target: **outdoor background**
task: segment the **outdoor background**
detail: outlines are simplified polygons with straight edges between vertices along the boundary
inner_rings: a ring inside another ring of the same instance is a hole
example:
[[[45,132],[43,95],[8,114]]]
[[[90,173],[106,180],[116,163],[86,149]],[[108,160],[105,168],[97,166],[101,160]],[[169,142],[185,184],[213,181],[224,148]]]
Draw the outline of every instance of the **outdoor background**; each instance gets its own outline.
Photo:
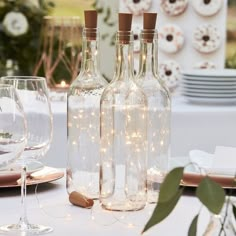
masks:
[[[226,56],[226,66],[228,67],[232,67],[236,68],[236,0],[228,0],[228,9],[227,30],[227,35]],[[56,3],[56,7],[54,10],[53,15],[61,16],[78,15],[81,17],[81,21],[83,22],[83,10],[86,9],[91,9],[92,6],[94,2],[94,0],[69,0],[71,1],[65,0],[58,0],[54,3]]]

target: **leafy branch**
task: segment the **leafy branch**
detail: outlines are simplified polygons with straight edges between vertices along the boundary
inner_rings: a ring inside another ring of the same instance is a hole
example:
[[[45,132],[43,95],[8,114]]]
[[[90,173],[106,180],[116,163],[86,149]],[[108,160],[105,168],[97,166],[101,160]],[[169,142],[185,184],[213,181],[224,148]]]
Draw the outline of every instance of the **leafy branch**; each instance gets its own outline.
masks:
[[[11,134],[7,132],[3,133],[0,133],[0,138],[8,139],[12,137],[12,134]]]
[[[96,9],[96,11],[100,14],[104,14],[103,20],[104,24],[110,27],[112,27],[114,26],[116,22],[113,20],[112,19],[112,15],[111,8],[109,7],[104,7],[104,5],[100,3],[99,4],[99,0],[95,0],[92,5],[92,7]],[[113,34],[110,39],[110,45],[115,45],[115,34]],[[105,33],[101,35],[101,37],[104,41],[108,36],[109,38],[109,34],[107,33]]]
[[[174,209],[182,195],[184,188],[179,186],[183,178],[184,172],[185,167],[179,167],[175,168],[169,172],[161,185],[159,195],[158,202],[154,210],[152,215],[146,224],[142,232],[143,233],[159,223],[167,217]],[[220,214],[220,213],[225,202],[226,196],[223,188],[217,183],[212,180],[209,176],[205,176],[201,181],[198,186],[196,190],[196,196],[205,207],[212,213],[216,215]],[[197,236],[197,225],[199,217],[199,212],[193,219],[189,228],[188,236]],[[236,207],[232,203],[228,201],[227,205],[232,204],[232,208],[233,214],[236,220]],[[224,225],[226,220],[227,215],[226,215],[221,223],[221,233],[224,229]],[[230,209],[226,204],[226,211]],[[231,184],[235,184],[235,181]]]

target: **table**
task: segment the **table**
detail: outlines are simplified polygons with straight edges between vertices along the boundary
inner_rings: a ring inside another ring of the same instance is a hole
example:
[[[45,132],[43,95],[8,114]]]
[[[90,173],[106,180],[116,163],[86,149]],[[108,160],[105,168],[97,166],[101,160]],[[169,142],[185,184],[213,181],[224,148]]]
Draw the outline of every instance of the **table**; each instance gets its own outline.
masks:
[[[28,212],[28,217],[31,223],[38,223],[51,226],[54,228],[54,232],[48,235],[63,236],[68,235],[75,236],[79,235],[114,236],[132,236],[139,235],[146,221],[144,221],[142,212],[136,212],[137,217],[134,221],[138,224],[134,227],[130,227],[126,224],[116,221],[113,225],[105,226],[100,222],[104,222],[107,219],[111,219],[112,216],[107,212],[109,218],[103,218],[108,216],[100,213],[99,222],[91,219],[91,215],[98,216],[95,213],[91,214],[91,209],[85,209],[74,206],[69,203],[65,185],[65,178],[62,179],[51,183],[38,185],[37,198],[35,194],[35,185],[28,188],[27,204]],[[169,217],[146,233],[144,235],[152,236],[156,235],[175,236],[183,236],[187,235],[187,231],[191,221],[200,208],[200,203],[195,197],[191,196],[193,192],[191,189],[187,194],[190,194],[182,197],[176,208]],[[19,217],[20,205],[20,192],[19,188],[10,188],[6,189],[0,189],[0,224],[16,223]],[[205,227],[208,222],[209,216],[207,212],[203,210],[201,215],[198,236],[202,235]]]
[[[188,103],[182,96],[174,96],[172,100],[171,137],[171,156],[188,156],[189,151],[193,149],[198,149],[213,153],[215,149],[215,146],[231,146],[236,147],[236,105],[230,105],[225,106],[221,105],[201,105]],[[44,160],[44,163],[51,166],[60,167],[65,167],[66,165],[67,149],[66,151],[67,135],[66,127],[67,125],[66,106],[66,102],[60,101],[62,102],[52,102],[52,107],[54,122],[54,132],[51,147]]]

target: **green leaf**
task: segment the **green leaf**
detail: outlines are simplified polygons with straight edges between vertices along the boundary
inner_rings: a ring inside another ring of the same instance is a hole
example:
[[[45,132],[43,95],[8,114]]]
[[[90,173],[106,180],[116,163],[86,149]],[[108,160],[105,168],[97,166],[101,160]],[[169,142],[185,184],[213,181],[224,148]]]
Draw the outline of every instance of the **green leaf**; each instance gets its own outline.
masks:
[[[225,201],[225,193],[221,186],[212,180],[208,177],[205,177],[200,183],[197,189],[196,194],[200,201],[207,207],[209,211],[215,214],[219,214]]]
[[[160,222],[168,216],[172,211],[176,205],[182,194],[183,190],[184,189],[179,189],[175,195],[174,194],[173,198],[169,199],[169,201],[163,202],[158,202],[156,207],[152,215],[146,224],[142,232],[143,233],[145,232],[152,227]]]
[[[197,214],[194,218],[192,222],[188,231],[188,236],[196,236],[197,234],[197,224],[199,215]]]
[[[9,139],[12,137],[12,134],[8,133],[8,132],[5,132],[5,133],[0,133],[0,138]],[[1,107],[0,107],[1,108]],[[1,109],[0,110],[1,110]]]
[[[233,214],[236,221],[236,206],[234,204],[233,206]]]
[[[110,17],[111,13],[111,12],[110,8],[107,8],[106,13],[106,15],[103,20],[106,24],[107,23]]]
[[[162,202],[170,201],[176,194],[178,192],[180,183],[183,176],[184,167],[177,167],[179,168],[175,168],[168,173],[160,187],[159,200],[157,201]]]
[[[107,25],[111,27],[114,26],[114,23],[107,23]]]

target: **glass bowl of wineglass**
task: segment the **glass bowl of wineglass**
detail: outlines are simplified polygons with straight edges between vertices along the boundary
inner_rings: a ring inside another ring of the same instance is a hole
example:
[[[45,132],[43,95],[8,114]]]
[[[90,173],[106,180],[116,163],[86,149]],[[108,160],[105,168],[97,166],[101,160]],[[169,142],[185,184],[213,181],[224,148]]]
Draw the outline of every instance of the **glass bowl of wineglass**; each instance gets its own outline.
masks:
[[[23,108],[18,95],[14,87],[9,85],[0,85],[0,170],[4,170],[6,168],[11,164],[16,161],[16,159],[20,157],[25,147],[26,143],[26,122],[24,113]]]
[[[22,168],[21,181],[21,214],[19,222],[15,224],[11,224],[0,227],[0,232],[13,233],[24,232],[26,235],[43,234],[53,231],[51,227],[42,225],[29,223],[26,211],[26,187],[27,167],[31,161],[37,161],[42,158],[49,149],[52,138],[52,116],[46,81],[46,79],[42,77],[30,76],[7,76],[0,78],[0,84],[10,85],[15,88],[20,98],[23,108],[27,125],[27,140],[26,145],[19,159],[19,162]]]

